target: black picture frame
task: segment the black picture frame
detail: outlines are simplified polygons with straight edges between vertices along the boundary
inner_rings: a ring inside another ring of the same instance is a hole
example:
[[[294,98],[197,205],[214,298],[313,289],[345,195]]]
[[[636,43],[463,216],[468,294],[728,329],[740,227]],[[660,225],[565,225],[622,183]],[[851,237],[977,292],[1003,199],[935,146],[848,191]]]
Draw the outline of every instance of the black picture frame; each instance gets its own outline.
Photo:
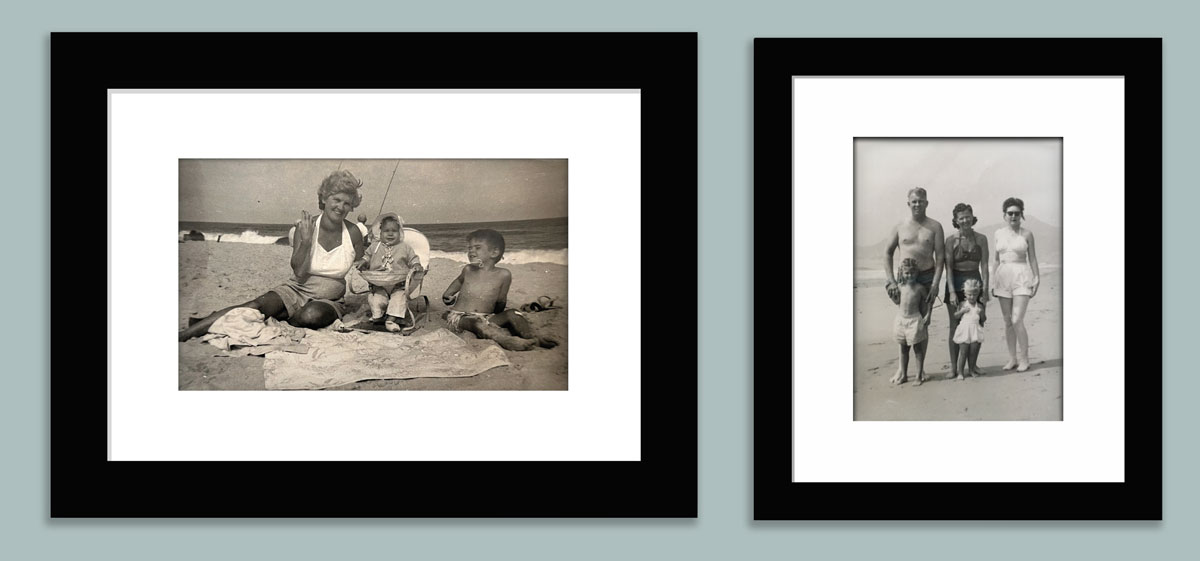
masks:
[[[107,208],[106,192],[95,187],[107,184],[108,89],[504,89],[641,90],[641,223],[643,240],[670,239],[669,233],[697,230],[697,35],[693,33],[56,33],[51,35],[51,141],[53,186],[60,210],[91,217]],[[653,335],[656,352],[641,353],[641,461],[381,462],[289,461],[285,470],[269,462],[194,462],[108,461],[107,376],[93,357],[109,355],[103,335],[80,340],[76,327],[58,321],[50,331],[55,340],[84,346],[86,352],[64,351],[51,371],[50,517],[697,517],[697,340],[689,330],[664,330]],[[396,485],[373,485],[369,492],[350,492],[338,485],[313,485],[316,480],[359,479],[374,472]],[[679,302],[696,300],[695,267],[673,289]],[[107,271],[105,252],[90,252],[71,266]],[[649,220],[650,209],[671,209],[671,221]],[[274,481],[264,485],[254,472],[271,471]],[[66,291],[67,280],[59,277],[52,288]],[[106,284],[90,283],[96,293],[109,288]]]
[[[792,255],[792,198],[811,186],[793,185],[792,130],[793,76],[1123,76],[1125,87],[1125,187],[1129,203],[1124,218],[1137,221],[1139,233],[1161,231],[1162,175],[1162,40],[1155,38],[1089,39],[817,39],[757,38],[754,44],[754,240],[787,240],[787,255]],[[1058,520],[1162,520],[1162,354],[1154,351],[1125,356],[1125,481],[1121,483],[844,483],[792,482],[792,461],[813,461],[792,450],[792,374],[779,375],[779,364],[802,368],[791,345],[778,345],[780,337],[754,338],[754,519],[759,520]],[[1128,336],[1157,340],[1143,331],[1161,327],[1161,303],[1128,293],[1129,302],[1140,302],[1125,309]],[[1149,239],[1138,239],[1141,267],[1124,272],[1129,286],[1156,287],[1161,285],[1161,240],[1151,248]],[[755,244],[755,293],[778,294],[779,243]],[[757,313],[753,322],[756,333],[779,333],[779,316]]]

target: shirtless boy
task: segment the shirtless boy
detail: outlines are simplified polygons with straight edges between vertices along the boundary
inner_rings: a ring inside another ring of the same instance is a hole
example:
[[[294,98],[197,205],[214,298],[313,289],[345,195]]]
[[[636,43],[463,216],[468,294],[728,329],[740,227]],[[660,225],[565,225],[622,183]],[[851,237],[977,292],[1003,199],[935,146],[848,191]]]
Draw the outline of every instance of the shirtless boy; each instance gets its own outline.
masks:
[[[902,384],[906,382],[909,362],[909,348],[911,347],[916,358],[918,371],[915,386],[921,386],[925,380],[924,365],[925,353],[928,342],[928,326],[931,316],[932,308],[922,309],[928,290],[917,281],[917,265],[915,259],[907,258],[901,262],[898,278],[899,309],[894,322],[893,334],[899,345],[899,370],[890,381],[894,384]]]
[[[481,338],[491,339],[507,350],[518,351],[529,350],[539,346],[551,348],[559,343],[551,337],[540,337],[521,313],[515,310],[505,310],[511,279],[511,271],[496,266],[502,257],[505,249],[504,238],[500,233],[490,229],[483,229],[469,233],[467,251],[470,264],[464,266],[459,276],[448,286],[442,297],[443,303],[451,307],[444,317],[449,328],[456,332],[469,331]]]
[[[900,293],[894,274],[894,255],[898,248],[900,260],[913,259],[917,266],[916,282],[925,288],[925,294],[921,309],[922,316],[931,309],[937,294],[935,287],[939,287],[944,263],[944,232],[941,224],[925,215],[928,205],[926,189],[919,187],[908,190],[906,203],[910,210],[910,217],[897,225],[892,231],[885,249],[885,273],[887,280],[886,290],[893,302],[899,303]],[[899,370],[896,375],[901,376]]]

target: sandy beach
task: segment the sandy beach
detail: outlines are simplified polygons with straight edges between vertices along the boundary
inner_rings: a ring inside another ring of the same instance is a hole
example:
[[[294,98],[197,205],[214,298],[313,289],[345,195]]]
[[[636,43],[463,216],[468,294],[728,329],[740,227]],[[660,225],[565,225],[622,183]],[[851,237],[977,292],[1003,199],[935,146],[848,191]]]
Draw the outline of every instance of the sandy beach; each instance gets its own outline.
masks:
[[[925,365],[927,382],[918,387],[911,384],[915,378],[915,360],[910,357],[909,382],[899,386],[889,383],[898,366],[898,346],[890,334],[897,307],[887,297],[883,280],[855,280],[855,332],[854,389],[855,420],[941,420],[954,421],[977,420],[1029,420],[1062,421],[1063,383],[1061,270],[1043,270],[1038,295],[1031,300],[1025,322],[1029,334],[1031,367],[1027,372],[1005,371],[1001,369],[1007,359],[1003,317],[997,299],[988,302],[983,344],[977,361],[985,376],[958,381],[945,379],[949,371],[948,313],[942,304],[934,310],[929,328],[930,340]]]
[[[548,263],[505,264],[502,260],[499,266],[511,270],[513,279],[508,298],[509,308],[516,308],[543,295],[558,297],[556,305],[562,308],[527,315],[534,327],[564,342],[556,348],[518,352],[504,351],[511,365],[491,369],[475,376],[460,378],[423,378],[392,380],[368,380],[333,388],[341,390],[564,390],[568,389],[567,296],[567,266]],[[179,308],[177,320],[180,329],[187,325],[187,317],[206,315],[217,309],[253,299],[286,280],[291,274],[288,262],[292,249],[288,246],[190,241],[179,244]],[[263,357],[214,357],[215,347],[195,339],[179,344],[179,390],[264,390]],[[446,309],[439,296],[458,274],[463,264],[449,259],[433,258],[421,292],[429,297],[432,309],[429,322],[413,335],[418,336],[429,330],[444,329],[439,315]],[[346,295],[346,323],[364,316],[367,310],[365,295]],[[496,343],[467,334],[460,335],[476,350]]]

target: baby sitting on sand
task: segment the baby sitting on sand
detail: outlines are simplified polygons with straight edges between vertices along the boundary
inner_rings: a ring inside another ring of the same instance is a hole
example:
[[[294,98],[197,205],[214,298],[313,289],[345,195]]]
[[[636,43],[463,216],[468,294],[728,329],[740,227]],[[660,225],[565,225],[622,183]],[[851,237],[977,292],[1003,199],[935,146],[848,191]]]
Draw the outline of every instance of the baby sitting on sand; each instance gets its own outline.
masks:
[[[417,255],[404,240],[403,224],[397,215],[390,213],[380,217],[380,239],[369,245],[358,265],[359,270],[386,272],[394,273],[400,279],[398,283],[389,285],[371,283],[371,289],[367,299],[371,312],[371,321],[376,322],[385,318],[386,311],[385,328],[392,333],[401,331],[398,321],[407,315],[407,296],[405,278],[411,269],[414,275],[414,284],[424,272]]]
[[[902,384],[906,382],[909,359],[909,348],[912,347],[918,364],[917,380],[913,386],[920,386],[925,380],[924,366],[925,353],[928,341],[927,327],[930,321],[932,307],[922,313],[921,308],[926,296],[926,288],[917,281],[917,262],[911,258],[905,258],[900,264],[897,278],[899,293],[899,309],[894,322],[894,336],[899,345],[899,369],[890,381],[894,384]]]
[[[556,346],[559,342],[551,337],[539,336],[521,313],[515,310],[505,310],[511,279],[511,271],[496,266],[505,252],[505,240],[499,232],[489,229],[481,229],[473,232],[467,236],[469,265],[464,266],[459,276],[448,286],[442,297],[443,302],[452,308],[443,316],[449,328],[455,332],[469,331],[481,338],[494,340],[503,348],[513,351],[529,350],[539,346],[549,348]]]

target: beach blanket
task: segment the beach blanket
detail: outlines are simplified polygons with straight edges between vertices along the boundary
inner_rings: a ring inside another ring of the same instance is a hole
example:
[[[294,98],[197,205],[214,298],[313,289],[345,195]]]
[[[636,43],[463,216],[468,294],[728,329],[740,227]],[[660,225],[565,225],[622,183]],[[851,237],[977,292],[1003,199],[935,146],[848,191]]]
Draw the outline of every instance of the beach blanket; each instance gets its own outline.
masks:
[[[382,333],[309,331],[304,341],[310,350],[305,354],[276,351],[265,355],[264,372],[266,389],[317,389],[333,387],[369,379],[403,379],[425,377],[464,377],[473,376],[493,368],[510,365],[502,349],[492,344],[477,353],[463,340],[444,329],[437,329],[427,333],[406,337]]]

